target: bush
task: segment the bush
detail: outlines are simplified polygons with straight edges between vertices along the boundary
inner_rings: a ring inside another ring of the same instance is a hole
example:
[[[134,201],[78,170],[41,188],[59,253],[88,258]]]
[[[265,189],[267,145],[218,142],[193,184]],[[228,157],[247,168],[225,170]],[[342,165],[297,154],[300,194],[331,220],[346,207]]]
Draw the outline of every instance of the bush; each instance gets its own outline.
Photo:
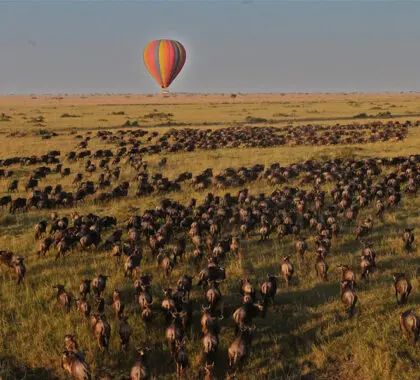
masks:
[[[35,136],[36,135],[39,136],[48,135],[52,132],[46,129],[38,129],[33,132]]]
[[[72,114],[66,113],[64,113],[59,117],[64,118],[77,118],[82,116],[79,115]]]
[[[34,117],[30,118],[29,122],[34,123],[41,123],[45,122],[45,117],[41,115],[42,116]]]
[[[0,116],[0,121],[9,121],[13,118],[11,116],[4,114],[6,113],[1,113]]]
[[[369,116],[368,114],[364,113],[360,113],[354,116],[352,117],[356,119],[361,118],[368,118]]]
[[[259,117],[247,116],[245,120],[246,120],[247,123],[254,124],[263,123],[267,123],[268,121],[267,119]]]
[[[387,111],[385,112],[380,112],[375,116],[378,118],[391,118],[392,116],[391,112]]]
[[[137,121],[130,122],[128,119],[123,125],[123,127],[134,127],[132,126],[138,127],[139,125]]]
[[[156,119],[170,118],[174,116],[172,115],[174,114],[170,113],[161,112],[154,111],[144,115],[144,118],[147,119],[153,119],[158,118]]]

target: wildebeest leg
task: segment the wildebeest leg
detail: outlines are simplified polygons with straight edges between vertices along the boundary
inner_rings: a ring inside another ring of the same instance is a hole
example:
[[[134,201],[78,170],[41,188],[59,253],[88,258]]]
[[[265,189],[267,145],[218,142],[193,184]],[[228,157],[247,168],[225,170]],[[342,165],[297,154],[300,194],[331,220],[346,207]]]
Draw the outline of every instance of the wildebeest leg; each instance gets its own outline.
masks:
[[[396,289],[395,293],[396,297],[396,303],[398,307],[400,304],[400,302],[398,296],[398,292]]]
[[[238,334],[239,330],[239,325],[235,325],[235,336]]]
[[[232,368],[234,363],[234,357],[230,356],[229,357],[229,368]]]
[[[416,331],[412,330],[414,331],[411,332],[413,345],[416,345],[418,336],[418,332],[417,334]]]

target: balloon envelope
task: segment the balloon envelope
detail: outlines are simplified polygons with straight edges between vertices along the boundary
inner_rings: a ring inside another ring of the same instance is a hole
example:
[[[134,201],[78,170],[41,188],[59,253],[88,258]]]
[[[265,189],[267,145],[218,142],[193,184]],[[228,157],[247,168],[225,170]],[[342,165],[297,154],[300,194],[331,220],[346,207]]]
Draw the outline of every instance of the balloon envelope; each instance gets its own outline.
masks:
[[[177,76],[185,64],[186,57],[186,53],[185,49],[180,42],[173,40],[154,40],[149,43],[144,50],[144,62],[148,70],[162,88],[167,88]]]

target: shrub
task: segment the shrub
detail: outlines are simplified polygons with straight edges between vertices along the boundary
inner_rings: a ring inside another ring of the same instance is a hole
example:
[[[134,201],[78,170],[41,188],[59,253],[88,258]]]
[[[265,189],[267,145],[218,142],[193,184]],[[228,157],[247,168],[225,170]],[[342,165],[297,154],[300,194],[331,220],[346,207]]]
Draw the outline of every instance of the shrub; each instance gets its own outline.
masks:
[[[72,114],[66,113],[64,113],[59,117],[64,118],[77,118],[82,116],[79,115]]]
[[[139,126],[138,121],[136,121],[130,122],[128,119],[123,125],[123,127],[130,127],[134,126],[137,127]]]
[[[51,134],[51,131],[47,129],[38,129],[33,132],[34,135],[40,136],[47,135]]]
[[[0,121],[9,121],[13,118],[11,116],[4,114],[6,113],[1,113],[0,116]]]
[[[391,112],[387,111],[385,112],[380,112],[375,116],[378,118],[391,118],[392,116]]]
[[[154,111],[144,115],[144,118],[147,119],[153,119],[157,118],[158,119],[169,118],[173,117],[173,115],[172,113],[158,112],[156,110]]]
[[[41,115],[37,117],[33,117],[29,119],[29,122],[32,123],[41,123],[45,122],[45,117]]]
[[[360,118],[368,118],[369,116],[368,114],[364,113],[360,113],[358,114],[353,116],[353,118],[357,119]]]
[[[245,120],[246,120],[247,123],[254,124],[263,123],[267,123],[268,121],[267,119],[259,117],[247,116]]]

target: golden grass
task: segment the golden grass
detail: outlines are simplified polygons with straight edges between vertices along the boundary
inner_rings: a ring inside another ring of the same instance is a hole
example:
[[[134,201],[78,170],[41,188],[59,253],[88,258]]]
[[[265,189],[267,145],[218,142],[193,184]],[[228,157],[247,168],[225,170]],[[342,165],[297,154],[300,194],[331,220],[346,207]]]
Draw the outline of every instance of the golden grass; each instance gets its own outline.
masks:
[[[354,242],[353,227],[344,229],[329,258],[330,276],[328,283],[320,284],[315,277],[311,252],[306,263],[296,265],[298,284],[287,290],[283,287],[279,290],[275,305],[264,320],[256,319],[258,329],[250,357],[239,379],[418,379],[420,351],[402,340],[398,324],[399,310],[395,308],[391,272],[404,271],[412,278],[413,292],[408,306],[416,307],[420,300],[417,268],[420,263],[419,251],[408,257],[402,250],[400,235],[405,226],[419,226],[419,196],[404,198],[399,210],[385,214],[385,221],[376,223],[372,239],[378,254],[378,269],[369,284],[361,284],[358,291],[362,312],[350,321],[344,316],[338,290],[339,274],[336,267],[343,262],[358,268],[360,245]],[[62,350],[64,333],[75,333],[96,378],[106,373],[117,379],[122,375],[127,376],[135,358],[133,346],[149,341],[155,351],[149,364],[155,379],[174,379],[174,366],[167,363],[168,354],[160,315],[149,330],[144,326],[132,301],[132,281],[124,279],[121,265],[117,267],[108,252],[85,252],[75,248],[67,258],[56,261],[51,253],[40,259],[34,255],[33,225],[50,214],[47,210],[11,215],[5,209],[0,211],[0,249],[9,249],[26,257],[28,273],[25,283],[18,288],[11,273],[0,268],[0,377],[7,379],[39,379],[66,378],[59,362],[59,354]],[[72,128],[95,131],[98,127],[118,127],[128,120],[137,120],[151,126],[159,120],[144,120],[144,115],[156,109],[160,112],[172,113],[174,122],[190,123],[199,127],[203,122],[231,125],[236,121],[243,122],[248,115],[287,120],[288,116],[272,116],[279,113],[289,114],[295,109],[294,120],[323,117],[330,120],[321,123],[335,123],[337,118],[350,117],[362,112],[373,113],[385,111],[403,115],[402,120],[415,118],[409,115],[420,112],[420,96],[411,94],[345,95],[240,95],[234,100],[227,96],[178,95],[170,98],[138,96],[95,96],[86,98],[65,96],[61,100],[50,97],[0,97],[0,112],[12,116],[11,122],[0,122],[1,158],[17,155],[43,154],[52,149],[60,149],[63,153],[75,148],[78,141],[69,133]],[[389,157],[420,153],[420,128],[412,128],[404,141],[348,146],[230,149],[168,154],[168,163],[163,172],[171,178],[186,170],[197,173],[209,167],[213,168],[215,173],[224,168],[279,162],[283,165],[306,160],[339,157]],[[132,346],[127,354],[119,351],[118,325],[108,305],[107,310],[112,329],[111,351],[107,356],[99,353],[92,333],[85,320],[74,311],[67,315],[56,309],[52,284],[63,283],[76,295],[80,279],[93,276],[101,272],[111,275],[105,296],[109,305],[113,287],[121,288],[133,328]],[[293,252],[291,237],[259,244],[254,236],[248,242],[243,241],[243,260],[227,262],[228,281],[221,288],[229,310],[240,303],[236,281],[247,273],[254,282],[262,280],[268,272],[279,273],[282,254]],[[116,216],[121,227],[134,210],[139,214],[169,195],[156,195],[136,199],[133,184],[127,199],[96,206],[89,200],[71,209],[59,209],[60,215],[68,215],[73,211]],[[195,326],[188,344],[191,365],[187,375],[192,379],[199,378],[201,347],[199,328]],[[220,336],[221,346],[218,361],[218,378],[222,379],[226,366],[226,351],[233,337],[233,328],[230,319],[225,318]],[[168,282],[158,272],[146,249],[142,270],[154,272],[153,290],[155,303],[159,304],[160,288]],[[60,183],[68,190],[73,189],[71,182],[74,173],[83,169],[83,163],[64,163],[73,171],[69,179],[54,174],[41,181],[40,186]],[[202,199],[206,193],[198,193],[186,183],[179,193],[169,194],[172,198],[186,203],[191,197]],[[271,192],[274,188],[262,180],[248,185],[250,192]],[[59,135],[46,141],[32,133],[41,128],[55,131]],[[191,264],[175,268],[172,279],[176,280],[182,273],[195,270]],[[42,127],[27,123],[28,118],[43,115],[46,121]],[[16,166],[16,178],[26,177],[33,167]],[[153,172],[159,171],[156,165],[162,155],[146,156]],[[125,164],[120,180],[131,180],[135,172]],[[202,292],[195,288],[193,296],[198,308],[202,301]],[[0,197],[6,193],[7,180],[0,180]],[[93,139],[90,148],[111,147]],[[10,132],[28,133],[26,137],[9,137]],[[61,118],[64,113],[82,116],[75,118]],[[228,189],[214,193],[235,192],[239,189]],[[314,245],[312,237],[309,241],[312,253]],[[370,208],[360,218],[372,213]],[[126,115],[110,115],[122,111]],[[157,131],[164,132],[168,128],[162,127]]]

